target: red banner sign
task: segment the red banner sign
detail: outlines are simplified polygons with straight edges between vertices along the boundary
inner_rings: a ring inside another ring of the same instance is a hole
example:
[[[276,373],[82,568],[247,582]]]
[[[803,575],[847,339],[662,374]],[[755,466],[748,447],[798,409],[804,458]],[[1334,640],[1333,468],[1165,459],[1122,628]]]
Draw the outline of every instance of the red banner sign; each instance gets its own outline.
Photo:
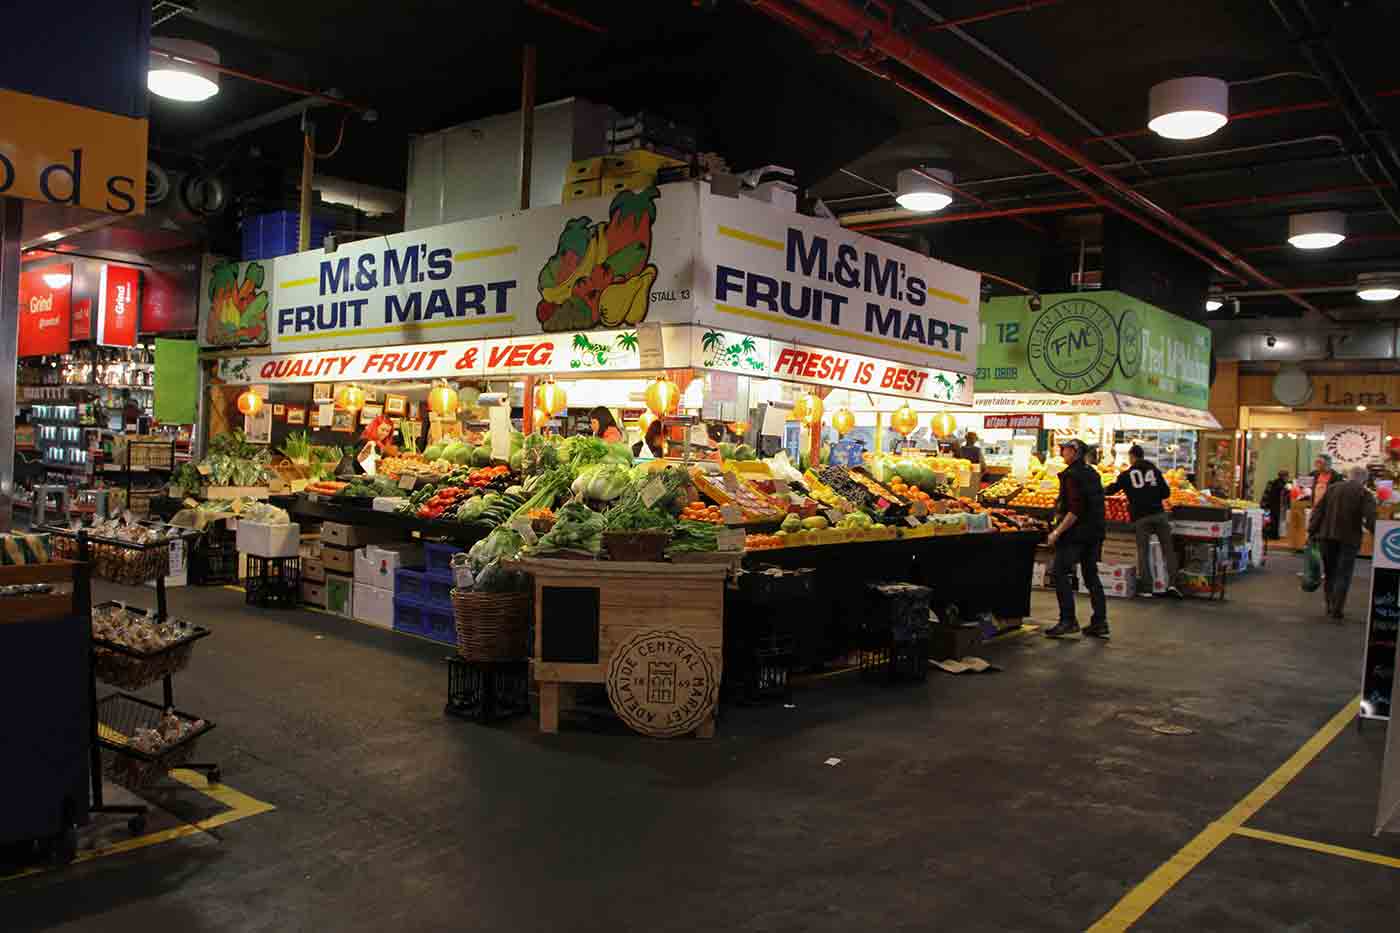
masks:
[[[194,330],[196,326],[196,296],[192,289],[193,283],[172,272],[152,268],[145,271],[142,285],[140,329],[142,333],[159,333]]]
[[[22,357],[64,354],[69,350],[71,286],[73,267],[69,265],[50,265],[39,269],[21,273],[19,281],[19,314],[18,355]]]
[[[97,341],[100,345],[129,347],[136,345],[141,274],[138,269],[104,264],[101,274],[101,283],[99,291],[101,304],[97,329]]]
[[[1043,430],[1043,414],[1005,414],[1003,415],[988,415],[984,417],[984,429],[1028,429]]]
[[[82,298],[73,302],[72,309],[72,341],[86,341],[92,339],[92,308],[93,302],[91,298]]]

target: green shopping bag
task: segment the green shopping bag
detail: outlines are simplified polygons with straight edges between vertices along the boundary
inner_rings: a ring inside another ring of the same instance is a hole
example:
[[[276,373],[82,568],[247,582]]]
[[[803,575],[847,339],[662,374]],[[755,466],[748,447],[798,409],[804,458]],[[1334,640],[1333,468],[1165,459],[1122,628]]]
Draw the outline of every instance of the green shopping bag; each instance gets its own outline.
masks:
[[[1322,583],[1323,573],[1323,567],[1320,549],[1315,541],[1310,538],[1306,543],[1303,553],[1303,569],[1301,581],[1301,587],[1304,592],[1315,592]]]

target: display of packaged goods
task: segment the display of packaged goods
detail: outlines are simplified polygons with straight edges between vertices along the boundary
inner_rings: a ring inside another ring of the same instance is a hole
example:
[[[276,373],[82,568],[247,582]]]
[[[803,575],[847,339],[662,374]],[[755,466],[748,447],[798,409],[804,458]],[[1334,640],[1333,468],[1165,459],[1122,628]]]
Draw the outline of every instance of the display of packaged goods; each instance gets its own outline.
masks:
[[[728,478],[722,479],[706,473],[701,467],[692,467],[690,471],[691,481],[704,496],[722,507],[731,504],[740,508],[743,522],[770,521],[781,520],[786,513],[786,507],[760,491],[751,483],[733,474],[728,474]]]
[[[111,602],[93,606],[92,614],[93,664],[95,673],[103,682],[129,689],[142,688],[169,674],[182,670],[188,665],[194,642],[210,633],[207,629],[179,619],[159,621],[144,611],[129,608],[119,603]]]
[[[45,533],[7,533],[0,536],[0,563],[7,565],[23,565],[49,562],[52,552],[50,535]]]

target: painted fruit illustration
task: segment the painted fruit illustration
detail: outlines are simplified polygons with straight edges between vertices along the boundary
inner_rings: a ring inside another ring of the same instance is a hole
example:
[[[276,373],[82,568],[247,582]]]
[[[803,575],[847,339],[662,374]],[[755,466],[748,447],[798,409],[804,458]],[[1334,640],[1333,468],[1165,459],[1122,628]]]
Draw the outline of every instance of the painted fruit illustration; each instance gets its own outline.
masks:
[[[265,288],[265,269],[259,262],[246,263],[241,283],[238,276],[239,263],[225,262],[213,267],[209,286],[210,312],[208,316],[206,337],[209,344],[220,345],[267,342],[267,327],[266,312],[270,296]]]
[[[649,263],[659,190],[654,185],[640,192],[622,191],[610,203],[608,220],[595,223],[587,216],[570,219],[561,234],[555,254],[540,271],[538,284],[541,297],[536,314],[544,330],[552,332],[635,325],[646,318],[652,286],[658,274],[657,266]]]

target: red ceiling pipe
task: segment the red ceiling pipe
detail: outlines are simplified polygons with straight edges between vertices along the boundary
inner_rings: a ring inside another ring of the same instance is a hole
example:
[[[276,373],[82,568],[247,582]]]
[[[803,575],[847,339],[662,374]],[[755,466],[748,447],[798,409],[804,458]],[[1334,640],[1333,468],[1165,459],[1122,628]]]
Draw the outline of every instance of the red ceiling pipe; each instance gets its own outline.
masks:
[[[1337,104],[1335,100],[1319,100],[1294,104],[1278,105],[1233,113],[1228,116],[1231,123],[1286,114],[1336,108]],[[1152,131],[1144,127],[1138,129],[1099,136],[1086,137],[1081,141],[1085,144],[1151,136],[1154,135]],[[1377,98],[1386,98],[1400,95],[1400,88],[1377,91],[1373,96]]]
[[[748,0],[752,4],[788,24],[825,50],[834,52],[846,60],[941,112],[968,128],[1005,147],[1028,162],[1083,193],[1098,206],[1117,212],[1160,238],[1199,260],[1225,278],[1242,280],[1242,276],[1217,259],[1209,257],[1172,234],[1119,204],[1105,197],[1082,181],[1012,143],[958,110],[899,79],[850,49],[850,44],[828,27],[776,0]]]
[[[525,5],[544,14],[553,16],[578,28],[601,35],[607,35],[606,29],[576,14],[558,8],[542,0],[525,0]]]
[[[914,31],[919,34],[951,29],[1008,15],[1031,12],[1037,8],[1060,4],[1064,0],[1024,0],[1024,2],[979,13],[931,23]]]
[[[1356,184],[1271,194],[1255,195],[1229,199],[1189,203],[1180,206],[1180,211],[1197,211],[1242,206],[1260,205],[1296,199],[1350,193],[1374,193],[1378,187],[1384,190],[1394,186],[1386,184],[1376,186],[1365,184]]]
[[[304,87],[267,78],[215,62],[180,54],[173,54],[153,47],[149,49],[150,54],[159,56],[178,62],[196,64],[233,77],[285,91],[299,96],[321,100],[328,104],[362,113],[369,112],[372,108]]]
[[[1095,162],[1040,127],[1036,123],[911,40],[894,32],[843,0],[795,0],[798,4],[838,25],[850,34],[861,37],[870,48],[898,61],[943,89],[1026,136],[1036,139],[1056,154],[1088,172],[1115,193],[1165,225],[1184,234],[1222,257],[1239,272],[1269,287],[1283,287],[1224,246],[1135,190]],[[1011,144],[963,118],[964,123],[1016,151]],[[1299,296],[1290,296],[1292,301],[1307,310],[1317,312],[1317,308]],[[1074,186],[1097,199],[1102,196],[1076,179]],[[1067,179],[1073,177],[1036,161],[1041,167]],[[958,118],[947,107],[936,105],[942,111]],[[1127,217],[1143,224],[1142,218],[1126,213]],[[1211,266],[1220,271],[1215,262]]]
[[[931,214],[893,220],[849,225],[848,229],[860,232],[867,232],[975,220],[1019,217],[1025,215],[1091,209],[1098,206],[1095,201],[1085,200],[968,212],[953,214]]]
[[[986,210],[997,210],[991,204],[975,194],[948,181],[931,175],[920,169],[916,169],[920,174],[953,192],[963,198],[976,204]],[[1046,230],[1037,224],[1016,215],[1015,222],[1038,234],[1046,234]]]

